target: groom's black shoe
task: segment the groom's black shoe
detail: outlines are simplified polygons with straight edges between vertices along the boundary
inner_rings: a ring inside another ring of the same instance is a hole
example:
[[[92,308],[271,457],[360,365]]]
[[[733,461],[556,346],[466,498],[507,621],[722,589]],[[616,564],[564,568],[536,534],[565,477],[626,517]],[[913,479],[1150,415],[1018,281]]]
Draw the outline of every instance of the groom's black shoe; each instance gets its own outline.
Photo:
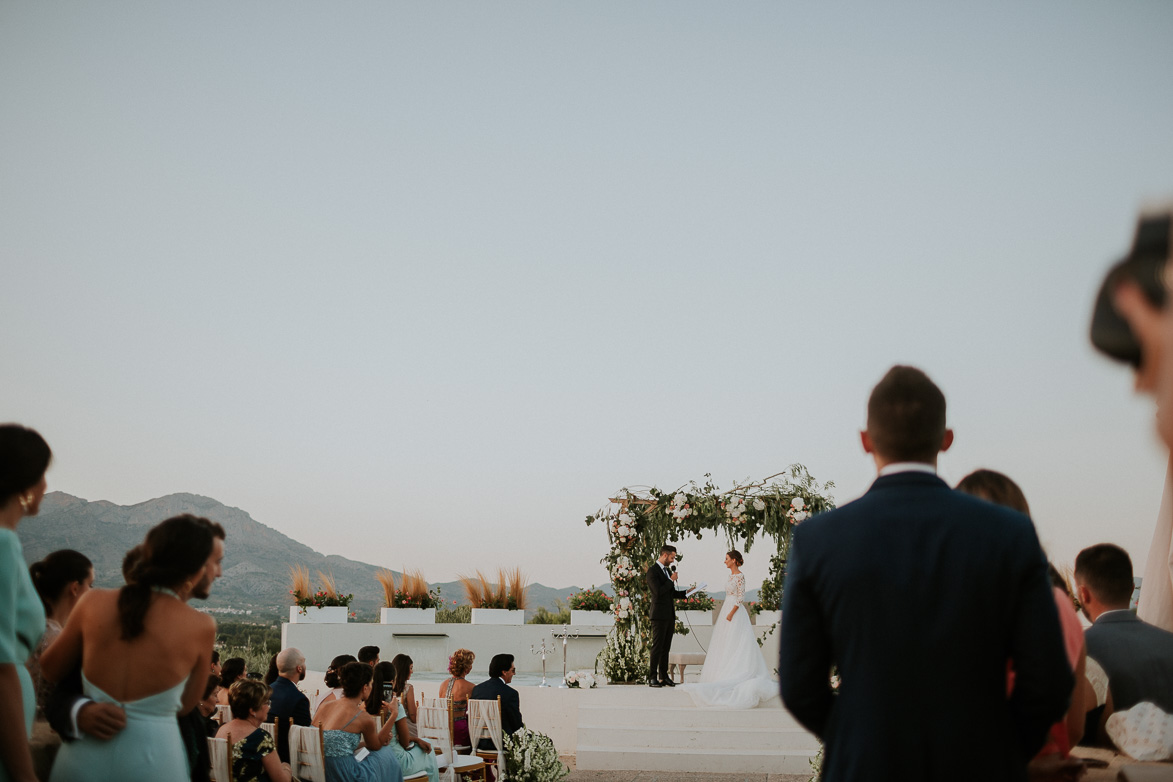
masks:
[[[661,686],[674,687],[677,685],[670,679],[662,680],[660,683]]]
[[[652,680],[648,680],[648,687],[654,687],[658,688],[664,686],[662,682]]]

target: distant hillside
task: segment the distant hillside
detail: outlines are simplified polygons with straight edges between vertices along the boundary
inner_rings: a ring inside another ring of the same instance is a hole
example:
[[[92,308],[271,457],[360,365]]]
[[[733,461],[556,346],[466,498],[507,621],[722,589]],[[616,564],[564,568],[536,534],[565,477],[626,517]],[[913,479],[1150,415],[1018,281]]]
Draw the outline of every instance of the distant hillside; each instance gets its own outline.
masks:
[[[228,536],[223,576],[216,584],[211,598],[204,604],[209,608],[229,608],[253,612],[249,618],[264,621],[287,617],[289,565],[302,564],[313,574],[318,570],[333,573],[340,587],[356,595],[352,606],[360,619],[373,620],[382,602],[382,592],[374,577],[380,567],[334,555],[326,556],[253,519],[248,513],[203,496],[184,493],[175,494],[124,507],[105,501],[89,501],[60,492],[46,493],[39,515],[23,520],[18,528],[26,561],[31,563],[60,548],[73,548],[87,555],[95,564],[95,585],[105,588],[121,585],[121,563],[126,552],[141,541],[150,525],[183,512],[203,516],[223,525]],[[556,599],[564,600],[579,588],[556,589],[532,583],[528,595],[531,608],[542,606],[553,609]],[[446,600],[466,603],[458,581],[431,585],[439,588]]]

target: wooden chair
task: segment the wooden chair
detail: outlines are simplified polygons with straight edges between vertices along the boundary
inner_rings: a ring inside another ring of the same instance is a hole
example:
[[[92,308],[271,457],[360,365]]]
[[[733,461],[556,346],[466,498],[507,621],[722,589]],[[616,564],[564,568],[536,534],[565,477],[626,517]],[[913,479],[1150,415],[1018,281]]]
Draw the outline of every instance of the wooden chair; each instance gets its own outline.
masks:
[[[431,742],[438,755],[437,762],[440,770],[447,782],[455,782],[456,774],[479,777],[483,782],[487,778],[486,765],[480,758],[457,754],[453,748],[451,732],[449,726],[450,712],[446,706],[420,706],[418,732],[421,738]]]
[[[232,720],[232,717],[229,705],[218,704],[212,718],[221,725],[223,725]]]
[[[468,714],[470,738],[473,749],[477,747],[481,739],[488,737],[496,751],[475,750],[475,755],[495,770],[495,779],[501,782],[505,779],[505,765],[500,695],[494,700],[468,700]]]
[[[289,732],[290,765],[293,777],[300,782],[327,782],[324,758],[324,743],[322,733],[318,727],[291,725]]]
[[[210,774],[209,779],[213,782],[232,782],[231,748],[228,739],[212,738],[207,738],[210,763]]]

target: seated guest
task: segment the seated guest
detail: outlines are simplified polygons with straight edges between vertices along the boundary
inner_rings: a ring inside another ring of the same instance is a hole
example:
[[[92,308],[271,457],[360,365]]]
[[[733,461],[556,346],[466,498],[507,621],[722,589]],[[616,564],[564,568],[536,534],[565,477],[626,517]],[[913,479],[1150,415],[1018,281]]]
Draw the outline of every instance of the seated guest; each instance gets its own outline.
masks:
[[[327,782],[402,782],[404,774],[395,751],[392,734],[396,724],[389,720],[377,731],[374,718],[365,712],[363,705],[370,697],[372,689],[372,668],[367,664],[353,661],[340,667],[335,673],[343,691],[338,698],[322,705],[314,719],[314,725],[322,730]],[[360,763],[354,754],[361,740],[369,753]],[[387,705],[393,710],[398,710],[398,703],[393,700]]]
[[[281,761],[276,752],[274,742],[267,732],[260,727],[265,721],[268,714],[271,689],[261,682],[245,678],[239,680],[229,688],[229,703],[233,719],[219,729],[215,737],[228,739],[232,761],[232,779],[236,782],[291,782],[292,778],[289,765]]]
[[[237,657],[225,660],[221,667],[221,683],[222,689],[219,700],[219,705],[229,705],[228,691],[235,682],[242,679],[247,678],[247,666],[244,658]]]
[[[307,696],[298,689],[297,684],[306,677],[305,656],[297,648],[288,648],[275,655],[275,663],[278,673],[273,683],[268,717],[266,721],[277,723],[277,742],[278,754],[283,762],[289,762],[288,733],[291,719],[293,724],[301,726],[311,725],[310,705]]]
[[[25,663],[32,678],[36,696],[36,717],[44,720],[44,705],[53,685],[42,677],[40,667],[40,656],[59,635],[74,607],[82,595],[92,587],[94,579],[93,565],[85,555],[73,550],[66,549],[53,552],[29,567],[29,575],[44,607],[46,618],[46,628],[39,644]]]
[[[418,705],[413,688],[409,681],[414,669],[413,660],[405,654],[397,654],[391,661],[395,674],[393,691],[398,696],[407,715],[409,732],[413,739],[418,733],[417,717],[418,713]]]
[[[448,668],[451,678],[445,680],[440,686],[439,697],[450,699],[453,713],[453,744],[458,747],[470,747],[467,713],[468,698],[475,687],[464,678],[472,669],[476,654],[464,648],[457,650],[451,655]]]
[[[268,669],[262,680],[262,682],[271,687],[278,677],[279,673],[278,669],[277,660],[278,654],[273,654],[270,659]]]
[[[209,675],[202,699],[187,715],[180,715],[178,719],[181,736],[183,740],[191,773],[192,782],[208,782],[210,761],[208,751],[207,738],[213,737],[220,726],[211,718],[215,712],[217,704],[214,696],[219,687],[219,676]]]
[[[219,679],[222,672],[220,662],[220,654],[218,650],[213,650],[212,655],[210,673]]]
[[[1129,608],[1134,586],[1130,556],[1122,548],[1111,544],[1099,544],[1085,549],[1076,557],[1074,577],[1083,612],[1094,623],[1085,633],[1088,656],[1098,662],[1107,675],[1110,707],[1099,721],[1101,725],[1112,710],[1123,711],[1142,701],[1151,702],[1167,713],[1173,714],[1173,634],[1140,620]]]
[[[375,665],[373,669],[372,691],[367,700],[366,705],[367,712],[372,715],[381,715],[388,708],[384,705],[393,699],[394,692],[395,670],[391,662],[383,661]]]
[[[498,654],[492,658],[489,668],[489,679],[475,686],[469,696],[470,700],[489,700],[494,701],[500,698],[503,737],[511,734],[524,726],[519,704],[520,700],[518,692],[509,685],[516,672],[513,654]],[[486,738],[480,740],[476,749],[493,752],[492,742]]]
[[[369,665],[373,668],[380,660],[379,656],[380,652],[380,648],[372,645],[363,647],[359,650],[357,660]]]
[[[342,687],[339,677],[339,673],[343,666],[351,662],[357,662],[356,658],[351,655],[345,654],[334,657],[324,675],[324,683],[328,689],[324,693],[320,693],[317,701],[314,705],[315,714],[323,704],[334,701],[342,696]]]

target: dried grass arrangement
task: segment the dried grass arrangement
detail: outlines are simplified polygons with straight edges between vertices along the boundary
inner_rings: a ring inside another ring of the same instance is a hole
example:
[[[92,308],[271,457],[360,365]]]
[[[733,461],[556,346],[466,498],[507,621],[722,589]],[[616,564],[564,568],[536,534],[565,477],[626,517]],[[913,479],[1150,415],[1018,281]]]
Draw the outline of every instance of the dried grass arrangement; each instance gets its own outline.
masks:
[[[394,572],[382,569],[375,574],[384,592],[384,608],[439,608],[442,604],[438,591],[429,591],[427,582],[420,570],[404,570],[400,584],[396,585]]]
[[[318,570],[318,575],[322,588],[315,592],[312,587],[309,572],[305,566],[299,564],[290,566],[291,587],[290,592],[293,603],[301,608],[303,614],[308,607],[343,606],[349,606],[353,598],[353,594],[340,595],[334,577]]]
[[[498,568],[496,582],[491,582],[478,568],[473,576],[462,575],[458,577],[465,591],[465,595],[470,605],[475,608],[496,608],[514,610],[524,610],[527,606],[526,594],[529,582],[519,567],[510,569]]]

